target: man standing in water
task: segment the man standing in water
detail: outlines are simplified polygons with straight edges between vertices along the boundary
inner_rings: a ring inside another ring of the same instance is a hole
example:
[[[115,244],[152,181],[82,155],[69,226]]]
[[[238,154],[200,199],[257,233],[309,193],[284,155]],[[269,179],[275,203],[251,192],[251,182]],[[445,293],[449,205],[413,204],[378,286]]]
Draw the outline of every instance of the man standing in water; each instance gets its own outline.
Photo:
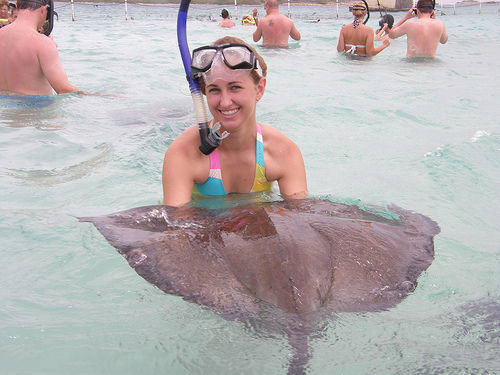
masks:
[[[416,8],[410,9],[406,15],[387,33],[391,39],[397,38],[403,35],[407,34],[407,53],[406,57],[435,57],[438,43],[444,44],[448,41],[448,36],[446,32],[444,22],[436,20],[432,0],[419,0]],[[416,16],[419,19],[407,21]]]
[[[47,0],[17,0],[18,16],[13,23],[0,29],[0,78],[0,89],[16,92],[21,94],[47,96],[52,95],[54,90],[57,94],[81,91],[80,89],[70,84],[61,63],[54,41],[45,35],[38,32],[46,20],[49,5]]]
[[[227,9],[222,9],[221,13],[221,17],[224,19],[219,23],[219,27],[230,28],[235,26],[235,23],[231,20],[230,19],[229,13]]]
[[[257,28],[253,35],[254,42],[258,42],[263,37],[263,46],[288,47],[288,36],[295,40],[300,40],[301,38],[300,32],[297,30],[292,20],[283,15],[279,11],[279,5],[277,0],[266,0],[264,4],[264,8],[266,12],[266,16],[259,20]]]

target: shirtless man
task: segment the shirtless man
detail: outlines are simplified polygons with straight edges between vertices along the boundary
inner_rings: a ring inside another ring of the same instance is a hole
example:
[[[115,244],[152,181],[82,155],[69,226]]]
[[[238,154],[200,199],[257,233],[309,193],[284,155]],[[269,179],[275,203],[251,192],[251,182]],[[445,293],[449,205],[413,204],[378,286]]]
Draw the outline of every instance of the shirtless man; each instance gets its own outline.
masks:
[[[219,23],[219,27],[230,28],[235,26],[235,23],[231,20],[230,19],[229,13],[227,9],[222,9],[221,13],[221,17],[224,19]]]
[[[254,42],[258,42],[263,37],[263,46],[288,47],[288,36],[295,40],[300,40],[301,38],[300,32],[297,30],[292,20],[283,15],[279,11],[279,5],[277,0],[266,0],[264,4],[264,8],[266,12],[266,16],[259,20],[256,31],[253,34],[253,38]]]
[[[18,17],[14,22],[0,29],[0,80],[0,89],[22,94],[46,96],[52,95],[54,90],[57,94],[81,91],[80,89],[70,84],[60,61],[56,46],[53,40],[37,31],[42,27],[47,16],[48,8],[48,0],[17,0]]]
[[[354,19],[353,23],[349,24],[343,26],[340,32],[337,48],[338,52],[352,55],[365,56],[373,56],[377,54],[387,47],[390,43],[389,40],[383,40],[383,44],[377,47],[374,47],[374,30],[362,23],[367,13],[366,5],[362,2],[357,2],[351,9]]]
[[[406,15],[387,33],[391,39],[397,38],[403,35],[407,34],[407,52],[406,57],[435,57],[438,43],[444,44],[448,41],[448,36],[443,22],[435,19],[435,15],[432,0],[419,0],[416,8],[410,9]],[[418,19],[405,22],[414,17],[418,17]]]

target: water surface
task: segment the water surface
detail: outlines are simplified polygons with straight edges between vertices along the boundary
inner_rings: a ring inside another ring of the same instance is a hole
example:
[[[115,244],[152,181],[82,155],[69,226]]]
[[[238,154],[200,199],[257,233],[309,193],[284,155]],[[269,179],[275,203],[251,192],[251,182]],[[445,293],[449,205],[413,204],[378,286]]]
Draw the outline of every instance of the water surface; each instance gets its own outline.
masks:
[[[128,6],[128,21],[122,5],[75,5],[76,22],[72,22],[70,4],[56,3],[59,18],[53,35],[70,82],[86,91],[117,94],[123,97],[64,95],[52,98],[0,98],[0,228],[2,263],[0,281],[0,374],[183,374],[286,373],[290,350],[284,335],[239,322],[229,322],[196,305],[165,294],[139,277],[91,225],[77,222],[76,216],[92,216],[162,202],[161,169],[164,151],[177,135],[196,121],[177,46],[176,33],[177,6]],[[499,261],[500,255],[500,150],[498,49],[492,47],[492,36],[500,34],[498,3],[481,7],[463,7],[440,17],[448,27],[449,43],[439,46],[435,61],[405,61],[406,41],[403,36],[371,61],[353,61],[337,55],[336,46],[340,27],[351,20],[345,7],[337,20],[335,7],[291,7],[291,12],[303,39],[284,50],[258,48],[269,66],[268,85],[258,108],[258,120],[276,127],[296,142],[304,154],[310,195],[383,206],[392,203],[427,215],[440,224],[441,232],[435,239],[436,260],[420,278],[417,290],[394,309],[378,313],[339,314],[324,323],[310,344],[314,351],[308,374],[487,374],[500,373]],[[187,30],[191,49],[206,44],[228,33],[207,19],[217,17],[222,6],[192,6]],[[253,27],[238,26],[229,33],[250,42]],[[374,11],[368,25],[375,28],[379,17]],[[250,8],[238,7],[239,16]]]

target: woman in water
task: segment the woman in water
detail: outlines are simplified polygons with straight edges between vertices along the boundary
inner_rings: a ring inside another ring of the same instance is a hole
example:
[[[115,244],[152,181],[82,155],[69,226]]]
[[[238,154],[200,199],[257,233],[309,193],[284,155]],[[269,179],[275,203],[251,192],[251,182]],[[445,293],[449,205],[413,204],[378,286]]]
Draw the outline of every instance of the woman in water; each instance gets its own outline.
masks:
[[[285,198],[305,198],[307,193],[306,178],[303,159],[298,146],[275,128],[256,122],[256,105],[265,92],[267,67],[262,57],[250,46],[238,38],[225,37],[218,40],[211,46],[207,46],[196,49],[193,53],[191,72],[197,74],[202,91],[206,96],[208,107],[213,118],[210,124],[214,132],[220,123],[220,134],[229,133],[218,148],[207,156],[198,149],[200,142],[198,127],[194,126],[187,129],[170,145],[165,154],[162,177],[164,200],[164,205],[181,206],[191,202],[192,193],[206,195],[218,196],[234,193],[245,193],[271,190],[272,182],[277,181],[281,195]]]
[[[337,47],[338,53],[342,52],[348,54],[364,56],[373,56],[377,54],[387,47],[390,43],[388,39],[384,40],[382,45],[375,48],[373,43],[374,41],[374,33],[371,28],[363,24],[363,20],[366,16],[367,10],[366,6],[364,2],[357,2],[351,9],[354,19],[353,24],[344,25],[341,30]]]

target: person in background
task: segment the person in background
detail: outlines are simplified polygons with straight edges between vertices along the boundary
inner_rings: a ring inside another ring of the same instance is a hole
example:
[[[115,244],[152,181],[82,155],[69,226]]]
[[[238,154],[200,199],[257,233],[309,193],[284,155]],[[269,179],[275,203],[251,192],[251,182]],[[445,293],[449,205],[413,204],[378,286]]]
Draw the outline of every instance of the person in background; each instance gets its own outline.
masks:
[[[246,26],[251,26],[253,25],[258,26],[258,12],[256,8],[255,7],[252,11],[252,13],[251,15],[249,10],[248,14],[243,16],[242,19],[242,24]]]
[[[436,19],[432,0],[419,0],[416,7],[409,10],[405,16],[390,30],[388,34],[391,39],[397,38],[403,35],[407,35],[407,58],[420,57],[425,57],[434,58],[439,43],[444,44],[448,41],[448,36],[443,22]],[[413,19],[415,17],[418,19]]]
[[[235,26],[235,24],[230,18],[230,17],[229,13],[227,9],[222,9],[221,13],[221,17],[224,19],[219,23],[219,27],[230,28]]]
[[[12,22],[12,20],[11,16],[9,12],[9,4],[7,0],[0,0],[0,28],[4,27]]]
[[[363,24],[363,21],[368,11],[364,2],[357,2],[351,9],[354,19],[353,23],[343,26],[340,32],[337,50],[340,53],[362,56],[372,56],[376,55],[387,47],[388,47],[390,43],[388,39],[384,40],[382,45],[375,48],[374,45],[374,31],[369,27]]]
[[[38,32],[46,20],[49,5],[47,0],[17,0],[18,18],[12,23],[0,29],[0,79],[0,89],[10,91],[21,94],[46,96],[53,95],[53,90],[58,94],[79,91],[83,93],[79,88],[70,84],[61,63],[56,46],[52,39]]]
[[[220,133],[223,137],[225,132],[230,133],[215,150],[208,155],[203,154],[199,149],[200,141],[198,126],[193,126],[184,131],[168,148],[165,154],[162,176],[164,205],[181,206],[190,202],[193,196],[199,194],[209,196],[222,196],[232,193],[242,193],[270,191],[274,180],[278,183],[281,195],[286,199],[305,198],[307,194],[305,167],[301,153],[296,144],[278,130],[268,125],[256,121],[256,106],[263,96],[266,85],[267,67],[262,57],[249,45],[236,37],[225,37],[216,41],[213,45],[201,47],[193,51],[191,71],[199,81],[203,93],[206,97],[209,110],[214,118],[209,122],[213,132],[220,125]]]
[[[12,3],[9,3],[10,10],[12,22],[17,18],[18,11],[17,8],[16,4]]]
[[[257,28],[253,34],[253,38],[254,42],[258,42],[262,37],[263,41],[262,46],[288,47],[288,38],[290,37],[295,40],[301,40],[301,34],[294,25],[293,21],[279,12],[279,4],[277,0],[265,0],[264,7],[267,15],[257,22]]]
[[[394,18],[391,14],[387,14],[383,16],[382,16],[379,22],[379,25],[380,29],[376,31],[376,34],[374,40],[377,41],[382,41],[389,38],[388,33],[388,32],[393,26],[394,22]]]

